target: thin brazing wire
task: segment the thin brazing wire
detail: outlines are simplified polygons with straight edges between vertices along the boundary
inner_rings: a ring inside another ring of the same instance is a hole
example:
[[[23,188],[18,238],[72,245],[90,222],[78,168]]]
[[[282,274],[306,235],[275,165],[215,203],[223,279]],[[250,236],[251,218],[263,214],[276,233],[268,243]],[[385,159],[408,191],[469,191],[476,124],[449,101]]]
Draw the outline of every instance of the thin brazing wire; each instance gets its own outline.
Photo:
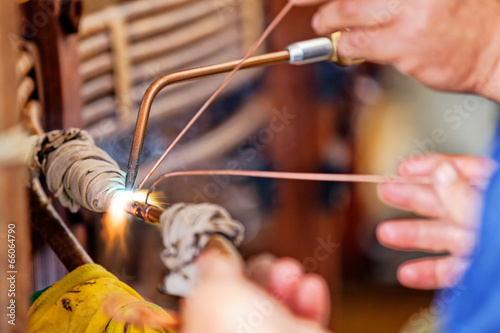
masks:
[[[315,181],[342,182],[373,183],[397,183],[404,184],[427,185],[432,184],[432,178],[423,176],[417,177],[386,176],[380,175],[367,175],[345,174],[331,174],[309,173],[284,172],[274,171],[233,170],[232,170],[194,170],[170,172],[162,175],[156,180],[149,189],[145,201],[146,205],[150,194],[160,182],[170,178],[184,176],[215,176],[219,175],[263,178],[284,179],[292,180]]]
[[[140,190],[145,184],[165,158],[179,141],[211,104],[224,88],[225,88],[245,62],[257,49],[293,7],[293,2],[289,1],[284,7],[265,30],[256,42],[252,46],[238,64],[228,75],[217,89],[204,104],[189,122],[178,135],[155,164],[144,179],[138,186],[137,190]]]

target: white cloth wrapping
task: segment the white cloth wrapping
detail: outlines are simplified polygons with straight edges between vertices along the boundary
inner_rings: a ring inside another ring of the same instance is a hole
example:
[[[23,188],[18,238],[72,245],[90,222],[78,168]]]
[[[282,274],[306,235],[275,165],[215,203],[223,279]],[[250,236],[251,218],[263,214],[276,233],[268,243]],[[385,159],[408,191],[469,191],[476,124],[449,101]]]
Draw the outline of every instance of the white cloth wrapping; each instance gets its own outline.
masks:
[[[26,165],[27,161],[31,158],[33,149],[38,136],[29,136],[22,125],[16,125],[0,132],[0,167],[6,167]]]
[[[121,171],[115,161],[104,151],[96,146],[88,133],[78,129],[71,129],[66,131],[56,130],[39,137],[34,150],[33,158],[34,166],[42,172],[45,176],[48,188],[60,201],[62,205],[66,207],[72,212],[76,212],[81,206],[95,212],[105,212],[111,201],[115,196],[124,191],[125,183],[125,173]]]
[[[169,270],[168,274],[165,279],[165,288],[170,294],[182,296],[188,295],[192,285],[196,278],[196,270],[193,262],[207,244],[211,236],[215,234],[223,235],[237,246],[243,241],[244,229],[242,224],[232,219],[229,213],[223,208],[214,204],[193,204],[179,203],[171,206],[162,214],[160,219],[163,241],[165,248],[161,256],[162,260]]]

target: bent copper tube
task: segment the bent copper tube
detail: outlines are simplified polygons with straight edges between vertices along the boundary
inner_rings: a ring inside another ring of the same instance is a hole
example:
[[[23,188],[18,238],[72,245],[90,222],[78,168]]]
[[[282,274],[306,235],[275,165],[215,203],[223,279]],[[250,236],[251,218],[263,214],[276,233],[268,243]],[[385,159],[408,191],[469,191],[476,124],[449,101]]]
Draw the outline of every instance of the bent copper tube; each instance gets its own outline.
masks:
[[[126,188],[132,188],[135,182],[141,155],[152,103],[159,92],[164,88],[171,84],[222,73],[229,72],[241,62],[239,60],[222,63],[198,68],[190,69],[166,75],[161,77],[152,83],[147,90],[144,96],[140,106],[134,133],[132,145],[127,169],[126,182]],[[246,69],[287,62],[289,59],[289,52],[285,50],[277,52],[261,55],[249,58],[243,63],[242,68]]]
[[[241,60],[231,61],[177,72],[160,77],[151,84],[145,93],[139,109],[132,145],[127,168],[125,187],[129,189],[133,188],[136,178],[151,108],[153,102],[158,93],[164,88],[171,84],[222,73],[228,72],[240,65]],[[341,65],[349,65],[361,62],[357,60],[344,59],[339,56],[337,50],[337,44],[342,32],[337,32],[329,36],[298,42],[288,46],[286,50],[250,57],[242,63],[241,68],[245,69],[271,65],[287,62],[291,64],[301,65],[325,60],[335,62]]]

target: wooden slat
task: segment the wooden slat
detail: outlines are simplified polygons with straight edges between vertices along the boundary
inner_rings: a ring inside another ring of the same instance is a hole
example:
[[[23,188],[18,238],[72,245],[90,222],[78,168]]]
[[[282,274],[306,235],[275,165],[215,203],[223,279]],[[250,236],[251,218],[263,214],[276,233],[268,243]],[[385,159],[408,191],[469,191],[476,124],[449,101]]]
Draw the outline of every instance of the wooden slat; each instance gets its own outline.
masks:
[[[82,104],[78,94],[81,84],[78,74],[79,60],[76,47],[78,39],[76,34],[67,32],[63,27],[61,23],[62,16],[60,0],[31,0],[21,5],[25,21],[36,22],[39,13],[45,12],[47,8],[52,8],[52,12],[46,15],[47,22],[34,34],[24,30],[25,37],[36,45],[40,65],[40,76],[43,89],[43,95],[40,99],[43,104],[43,109],[47,111],[44,115],[44,126],[46,130],[58,129],[72,127],[77,127],[81,125],[79,117]]]
[[[131,43],[173,30],[174,29],[198,20],[210,14],[214,14],[214,7],[209,2],[199,1],[187,6],[165,12],[161,12],[146,18],[142,18],[136,21],[130,21],[126,33],[128,38]],[[89,36],[80,34],[80,42],[78,48],[78,52],[82,60],[86,59],[109,49],[110,40],[106,31],[109,23],[105,22],[104,27],[101,31]],[[87,20],[92,20],[91,16],[83,18],[84,25]]]
[[[226,42],[225,30],[231,30],[238,31],[235,29],[227,29],[233,27],[228,27],[222,24],[214,18],[210,18],[189,25],[170,34],[161,35],[157,37],[138,42],[130,45],[130,57],[132,63],[137,63],[149,59],[170,54],[175,51],[183,52],[183,48],[197,48],[197,53],[204,53],[207,46],[204,40],[209,38],[215,45]],[[112,72],[113,61],[113,57],[112,53],[107,52],[85,60],[80,67],[80,74],[84,82],[99,75]],[[203,45],[196,45],[199,43],[203,43]],[[238,41],[234,40],[235,44]]]
[[[83,83],[104,74],[109,74],[112,70],[112,64],[113,62],[112,55],[109,51],[101,54],[94,56],[81,64],[79,71]]]
[[[161,0],[150,2],[147,7],[140,1],[120,5],[84,18],[80,32],[79,52],[82,62],[80,73],[84,83],[81,92],[85,104],[83,114],[85,126],[98,126],[101,119],[107,123],[106,130],[112,131],[109,122],[117,119],[117,102],[112,101],[116,94],[113,69],[115,56],[109,46],[110,42],[107,21],[118,15],[123,15],[128,22],[126,30],[129,42],[127,53],[131,63],[132,97],[132,112],[134,113],[147,87],[153,80],[162,75],[184,69],[206,65],[239,58],[245,52],[243,47],[258,36],[263,13],[261,1],[252,1],[252,4],[245,4],[241,1],[230,4],[227,12],[215,3],[208,1]],[[219,82],[216,78],[201,81],[205,84],[176,85],[162,92],[154,104],[152,117],[168,117],[182,111],[191,109],[196,102],[205,99],[216,87]],[[246,72],[233,82],[232,87],[240,86],[253,77],[258,71]],[[227,89],[224,93],[229,93],[233,89]]]
[[[207,38],[196,44],[189,45],[176,53],[169,53],[163,56],[135,65],[132,69],[132,76],[135,82],[143,82],[146,80],[151,80],[165,73],[171,73],[180,69],[186,69],[204,65],[212,64],[222,59],[227,60],[239,57],[240,47],[235,48],[239,39],[238,33],[233,29],[227,29],[218,35]]]
[[[84,106],[82,113],[82,118],[85,127],[91,126],[92,124],[97,122],[98,120],[106,118],[111,116],[115,113],[116,109],[116,102],[113,96],[106,96]]]
[[[210,16],[175,30],[167,34],[160,35],[160,36],[142,41],[135,44],[130,48],[131,56],[134,62],[154,57],[164,53],[173,51],[197,42],[214,34],[218,33],[224,29],[235,29],[235,19],[227,22],[222,22],[216,17]]]
[[[139,18],[162,11],[195,1],[197,0],[148,0],[144,1],[136,1],[110,8],[89,16],[81,22],[80,29],[80,36],[87,36],[101,31],[107,28],[105,21],[111,17],[118,14],[115,12],[119,10],[119,14],[125,16],[130,20],[138,19]]]
[[[30,257],[30,234],[26,186],[27,170],[20,165],[6,168],[0,168],[0,265],[0,317],[0,333],[28,332],[27,318],[28,302],[30,291],[30,278],[31,274]],[[16,1],[1,1],[0,7],[0,131],[20,123],[19,105],[17,103],[17,87],[18,77],[16,71],[16,60],[20,51],[12,41],[19,40],[19,27],[20,17]],[[10,224],[14,224],[15,250],[15,266],[9,268],[8,255],[8,236],[8,232]],[[15,322],[15,326],[7,322],[12,319],[7,316],[12,299],[15,303],[13,311]],[[15,275],[14,283],[15,295],[9,295],[9,289],[12,290],[8,279],[11,275]],[[18,273],[10,273],[6,271],[15,271]]]
[[[34,64],[34,60],[32,55],[28,53],[23,51],[24,52],[21,52],[20,56],[17,60],[16,67],[17,76],[21,79],[23,79],[33,68]]]
[[[30,97],[33,93],[35,89],[35,84],[32,78],[28,77],[24,77],[18,88],[17,95],[18,101],[18,105],[22,106],[26,105]]]
[[[82,90],[82,97],[85,103],[96,100],[96,99],[113,93],[114,89],[114,82],[112,74],[107,74],[98,77],[84,84]],[[217,52],[216,54],[205,57],[200,61],[195,61],[184,64],[190,67],[197,67],[206,64],[210,64],[228,60],[237,57],[239,53],[239,47],[232,45],[228,47],[219,49],[223,53]],[[134,81],[139,84],[143,89],[142,94],[146,89],[149,84],[145,84],[142,82],[150,76],[148,81],[152,81],[157,77],[153,77],[148,73],[152,72],[146,68],[140,71],[142,73],[133,73]],[[158,66],[155,64],[151,64],[152,69]],[[135,85],[132,94],[136,97],[135,89]]]
[[[184,6],[144,18],[139,19],[131,22],[128,29],[127,34],[131,42],[133,42],[173,30],[177,29],[191,22],[197,21],[209,15],[214,17],[215,9],[211,1],[197,1]]]
[[[112,74],[107,74],[98,77],[95,79],[83,85],[81,92],[82,98],[85,104],[96,99],[102,96],[105,96],[113,92],[114,88],[114,83]]]
[[[87,59],[93,57],[97,56],[101,53],[106,51],[110,51],[110,38],[107,30],[93,35],[85,38],[80,35],[79,38],[78,49],[78,53],[82,62]]]

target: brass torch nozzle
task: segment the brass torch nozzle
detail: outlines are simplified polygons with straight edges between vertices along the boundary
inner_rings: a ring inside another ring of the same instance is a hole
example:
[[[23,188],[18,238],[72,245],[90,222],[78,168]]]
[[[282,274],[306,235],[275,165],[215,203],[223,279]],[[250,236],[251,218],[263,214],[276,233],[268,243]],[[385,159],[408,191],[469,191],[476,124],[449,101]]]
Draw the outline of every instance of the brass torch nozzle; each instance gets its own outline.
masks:
[[[135,201],[131,201],[126,205],[125,211],[130,214],[140,218],[147,222],[152,223],[159,223],[161,214],[165,211],[153,205],[147,204],[143,202]]]

